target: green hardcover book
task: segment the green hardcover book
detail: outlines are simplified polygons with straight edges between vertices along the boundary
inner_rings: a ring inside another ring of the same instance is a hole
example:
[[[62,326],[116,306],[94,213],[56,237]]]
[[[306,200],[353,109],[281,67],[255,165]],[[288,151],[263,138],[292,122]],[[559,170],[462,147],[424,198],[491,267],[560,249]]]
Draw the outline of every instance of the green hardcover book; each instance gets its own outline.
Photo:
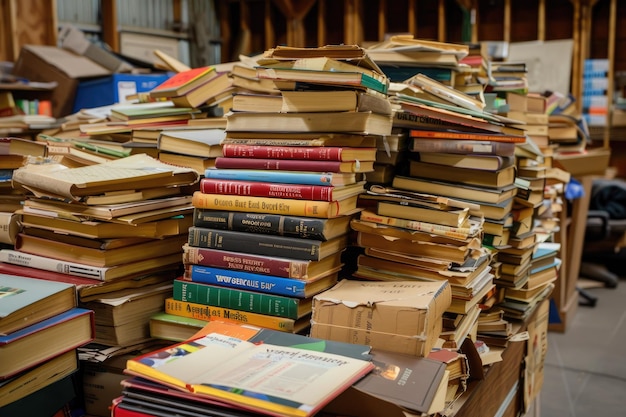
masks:
[[[243,290],[177,279],[174,280],[173,297],[176,300],[244,311],[286,318],[297,319],[311,312],[312,298],[304,299]]]

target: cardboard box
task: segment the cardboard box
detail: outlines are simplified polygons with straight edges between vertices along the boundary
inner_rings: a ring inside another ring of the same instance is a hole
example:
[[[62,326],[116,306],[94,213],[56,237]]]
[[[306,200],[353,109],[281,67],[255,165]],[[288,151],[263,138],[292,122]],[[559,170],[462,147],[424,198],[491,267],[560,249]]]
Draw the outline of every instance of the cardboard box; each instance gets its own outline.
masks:
[[[74,113],[86,108],[91,108],[109,105],[116,103],[127,101],[126,97],[136,93],[149,91],[169,78],[169,74],[162,73],[154,74],[138,74],[117,73],[104,77],[81,81],[77,88],[73,108]]]
[[[348,280],[342,280],[332,288],[314,296],[311,331],[311,336],[324,339],[369,345],[377,349],[419,356],[426,356],[434,346],[442,329],[442,318],[444,311],[451,305],[451,287],[447,281],[437,282],[404,281],[394,282],[379,282]]]
[[[57,117],[63,117],[72,113],[75,94],[80,80],[111,75],[110,71],[87,58],[57,47],[40,45],[24,45],[21,49],[13,70],[14,75],[25,78],[31,81],[56,82],[57,86],[51,94],[52,108],[52,116]]]
[[[83,391],[85,411],[89,416],[106,417],[110,416],[110,407],[113,399],[121,395],[122,387],[120,383],[129,376],[122,373],[126,365],[126,361],[136,355],[127,354],[108,359],[101,363],[87,362],[83,362],[82,371]]]

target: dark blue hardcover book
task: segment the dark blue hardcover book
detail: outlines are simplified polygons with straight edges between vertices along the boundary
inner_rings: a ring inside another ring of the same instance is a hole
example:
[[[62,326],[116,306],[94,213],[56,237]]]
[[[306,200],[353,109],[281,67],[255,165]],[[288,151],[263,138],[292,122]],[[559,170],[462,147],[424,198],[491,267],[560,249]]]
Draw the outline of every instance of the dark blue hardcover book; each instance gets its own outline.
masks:
[[[308,281],[279,277],[271,275],[264,275],[233,270],[209,267],[193,264],[188,267],[185,275],[185,279],[192,281],[228,287],[261,292],[271,294],[281,295],[300,298],[307,298],[320,291],[329,288],[337,282],[338,272],[331,272],[330,274],[312,281]]]

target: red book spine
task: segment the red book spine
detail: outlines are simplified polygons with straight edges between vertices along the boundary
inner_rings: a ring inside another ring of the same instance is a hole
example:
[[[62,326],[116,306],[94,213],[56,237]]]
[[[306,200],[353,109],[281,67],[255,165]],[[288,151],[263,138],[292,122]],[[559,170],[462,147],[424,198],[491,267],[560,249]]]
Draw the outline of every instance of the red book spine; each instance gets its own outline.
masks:
[[[341,161],[342,148],[338,147],[292,147],[274,146],[252,145],[224,144],[222,148],[224,157],[239,158],[256,158],[279,159],[319,160],[332,161]]]
[[[261,182],[226,180],[221,180],[202,178],[200,184],[200,189],[203,193],[212,194],[221,194],[245,196],[267,197],[297,199],[320,201],[333,201],[333,187],[320,186],[297,184],[288,184]]]
[[[183,262],[187,264],[193,264],[212,267],[230,269],[240,271],[287,278],[302,279],[307,278],[309,262],[289,259],[282,259],[239,252],[226,251],[215,249],[195,247],[186,245],[184,247]]]
[[[215,168],[222,169],[250,169],[273,170],[300,171],[327,172],[340,172],[341,162],[337,161],[294,160],[290,160],[251,158],[240,158],[218,157],[215,161]]]

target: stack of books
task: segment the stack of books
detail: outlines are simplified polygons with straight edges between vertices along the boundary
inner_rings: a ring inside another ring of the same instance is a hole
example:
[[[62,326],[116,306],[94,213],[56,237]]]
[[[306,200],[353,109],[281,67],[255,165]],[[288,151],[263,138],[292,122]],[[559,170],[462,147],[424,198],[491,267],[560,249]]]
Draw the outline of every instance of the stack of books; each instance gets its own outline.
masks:
[[[89,310],[77,307],[76,290],[73,284],[0,274],[0,286],[4,295],[0,311],[0,353],[4,359],[0,365],[0,412],[4,414],[9,412],[8,405],[29,397],[39,391],[60,381],[76,372],[79,368],[77,348],[93,340],[94,336],[94,313]],[[47,410],[49,416],[58,410]]]
[[[224,130],[219,128],[214,129],[200,129],[170,130],[162,131],[157,140],[158,158],[159,160],[169,164],[190,168],[195,170],[199,175],[203,176],[206,169],[214,167],[216,158],[222,156],[222,148],[221,143],[225,136]]]
[[[15,248],[2,250],[3,265],[12,267],[16,274],[53,279],[80,279],[79,295],[81,305],[96,311],[96,342],[112,346],[127,345],[149,338],[148,320],[150,315],[163,309],[164,299],[171,294],[171,280],[181,272],[181,257],[183,244],[187,242],[188,230],[192,223],[193,208],[190,195],[183,194],[181,188],[196,183],[200,177],[195,171],[165,164],[146,155],[135,155],[105,163],[71,169],[59,164],[28,165],[16,171],[13,178],[13,186],[31,192],[20,213],[22,228],[16,239]]]
[[[368,385],[363,390],[366,396],[381,389],[381,383],[397,395],[402,394],[401,390],[393,390],[393,386],[398,384],[371,373],[375,366],[371,360],[370,347],[362,344],[334,342],[247,325],[243,326],[213,319],[200,333],[179,343],[155,350],[127,360],[124,372],[130,377],[122,382],[123,394],[114,400],[111,409],[111,416],[180,414],[190,410],[195,415],[244,416],[278,415],[307,417],[315,415],[359,380],[367,378]],[[413,391],[413,396],[425,401],[428,407],[434,392],[421,386],[419,392]],[[433,383],[438,385],[442,379],[442,368],[433,366]],[[382,356],[376,363],[385,364],[391,359]],[[418,400],[407,402],[414,405]]]
[[[453,87],[460,67],[459,62],[469,54],[469,45],[439,42],[422,39],[416,39],[411,35],[394,35],[387,40],[370,46],[367,50],[368,54],[382,69],[393,82],[401,82],[419,73],[424,74],[445,84]]]
[[[342,265],[342,253],[349,243],[350,221],[357,208],[357,198],[364,190],[364,173],[371,171],[376,157],[376,136],[391,134],[390,106],[384,95],[386,86],[385,77],[370,69],[323,57],[276,59],[274,50],[258,71],[268,77],[281,71],[293,81],[302,77],[302,90],[282,90],[280,94],[234,95],[233,113],[227,115],[226,137],[222,142],[222,156],[216,158],[215,168],[206,170],[193,197],[194,217],[184,255],[185,276],[175,284],[174,297],[166,302],[166,312],[180,315],[190,311],[193,318],[210,319],[210,315],[290,332],[306,331],[310,323],[311,297],[337,283]],[[326,47],[299,50],[305,56],[336,48]],[[369,87],[355,81],[355,85],[345,83],[362,78]],[[365,53],[361,49],[348,48],[348,52]],[[273,61],[279,62],[272,67],[266,66]],[[347,53],[341,45],[336,50]],[[330,75],[343,81],[332,81]],[[333,66],[343,71],[330,71]]]
[[[520,255],[508,253],[506,259],[513,268],[527,269],[524,281],[504,288],[504,299],[496,306],[504,311],[504,316],[513,320],[523,321],[532,313],[539,303],[549,297],[554,287],[554,283],[558,278],[561,261],[558,255],[560,248],[559,243],[541,242],[533,246],[530,250],[522,251]],[[500,252],[499,257],[504,256]]]

